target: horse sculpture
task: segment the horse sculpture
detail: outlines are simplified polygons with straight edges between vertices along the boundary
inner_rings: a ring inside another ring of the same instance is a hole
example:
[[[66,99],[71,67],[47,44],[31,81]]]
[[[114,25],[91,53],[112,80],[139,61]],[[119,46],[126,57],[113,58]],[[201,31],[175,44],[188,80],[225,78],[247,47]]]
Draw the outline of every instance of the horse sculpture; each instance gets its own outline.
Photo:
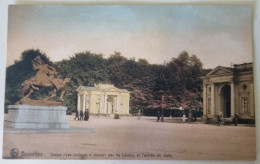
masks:
[[[60,98],[61,101],[63,101],[63,97],[65,93],[65,87],[66,83],[70,81],[70,79],[69,78],[65,78],[64,80],[56,78],[55,77],[52,81],[44,82],[37,81],[37,80],[33,78],[29,80],[25,80],[23,84],[22,85],[23,87],[22,92],[22,96],[25,98],[29,98],[33,92],[40,90],[39,89],[39,87],[53,87],[54,89],[52,95],[49,96],[43,99],[47,100],[53,97],[55,97],[57,96],[57,92],[61,91]]]
[[[65,86],[70,80],[69,78],[65,78],[64,80],[61,79],[56,77],[57,75],[57,73],[54,67],[47,65],[49,64],[44,64],[39,55],[32,61],[33,69],[36,70],[37,70],[37,72],[35,76],[28,80],[25,80],[22,85],[22,97],[25,98],[29,98],[33,92],[40,90],[39,89],[39,87],[53,87],[54,89],[52,95],[48,96],[43,100],[47,100],[53,97],[57,96],[57,92],[61,91],[60,98],[61,101],[63,101],[63,97],[65,92]]]

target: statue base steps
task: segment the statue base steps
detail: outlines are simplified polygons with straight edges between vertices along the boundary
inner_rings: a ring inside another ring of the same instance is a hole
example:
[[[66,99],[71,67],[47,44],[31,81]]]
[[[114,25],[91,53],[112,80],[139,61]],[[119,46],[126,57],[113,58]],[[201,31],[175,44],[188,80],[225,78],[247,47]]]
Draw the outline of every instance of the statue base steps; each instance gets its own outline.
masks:
[[[9,105],[8,108],[8,114],[4,119],[4,126],[6,127],[20,129],[67,129],[70,127],[67,119],[66,114],[67,107],[63,106],[42,106],[22,105]]]

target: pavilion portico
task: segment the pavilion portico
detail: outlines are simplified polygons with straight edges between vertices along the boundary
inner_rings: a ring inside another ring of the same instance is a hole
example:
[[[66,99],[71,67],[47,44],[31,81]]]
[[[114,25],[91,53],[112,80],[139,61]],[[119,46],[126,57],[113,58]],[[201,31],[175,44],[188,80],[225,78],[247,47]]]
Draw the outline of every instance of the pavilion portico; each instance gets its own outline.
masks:
[[[234,65],[234,68],[226,67],[220,67],[222,66],[217,67],[207,74],[203,79],[203,114],[204,118],[216,118],[218,113],[222,112],[225,119],[226,118],[233,118],[235,114],[238,114],[240,119],[254,119],[254,93],[252,63],[244,63],[246,64]]]
[[[225,118],[226,117],[233,117],[235,113],[235,101],[234,82],[232,81],[222,81],[220,82],[212,82],[208,88],[208,91],[210,95],[207,95],[207,93],[203,93],[203,97],[209,102],[205,103],[204,104],[204,109],[207,109],[207,116],[212,117],[216,115],[218,114],[216,113],[222,112]],[[205,85],[203,86],[206,91],[207,87],[207,86]]]
[[[129,115],[129,106],[130,92],[124,89],[119,89],[109,84],[97,84],[93,87],[80,86],[77,90],[78,92],[78,97],[77,108],[78,112],[88,110],[90,114],[95,115],[99,114],[102,115],[108,115],[118,113],[116,114],[125,115]]]

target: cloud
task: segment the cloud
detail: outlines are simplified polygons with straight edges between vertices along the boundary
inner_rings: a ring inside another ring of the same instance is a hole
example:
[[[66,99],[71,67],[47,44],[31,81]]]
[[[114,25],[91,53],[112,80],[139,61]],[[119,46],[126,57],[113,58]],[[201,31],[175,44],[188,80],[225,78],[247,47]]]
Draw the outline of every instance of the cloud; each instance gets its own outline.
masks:
[[[145,58],[151,63],[156,63],[161,64],[165,62],[170,61],[172,57],[177,57],[179,53],[185,50],[191,54],[195,54],[203,61],[205,68],[213,68],[218,65],[230,66],[230,63],[240,63],[252,61],[252,50],[251,11],[250,6],[215,6],[202,5],[186,6],[119,6],[59,6],[51,6],[37,7],[29,6],[17,7],[13,9],[9,18],[8,49],[7,66],[15,59],[19,59],[22,51],[32,48],[39,49],[44,52],[54,61],[59,61],[81,51],[90,51],[94,53],[102,53],[107,57],[115,51],[120,51],[125,57]],[[24,13],[27,17],[22,17]]]
[[[72,44],[70,45],[65,45],[65,46],[63,45],[59,47],[50,49],[49,51],[46,51],[47,55],[49,56],[51,60],[55,62],[59,61],[63,59],[70,58],[68,57],[73,56],[73,54],[80,51],[78,47]]]

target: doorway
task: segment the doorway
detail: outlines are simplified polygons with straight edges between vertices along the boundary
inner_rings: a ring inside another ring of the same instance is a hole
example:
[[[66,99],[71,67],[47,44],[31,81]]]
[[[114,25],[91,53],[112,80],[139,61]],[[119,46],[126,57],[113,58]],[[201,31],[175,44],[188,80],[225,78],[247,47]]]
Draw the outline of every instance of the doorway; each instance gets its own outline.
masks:
[[[223,113],[224,117],[228,118],[231,117],[231,89],[230,85],[226,85],[222,87],[221,90],[221,105],[222,109],[221,110]]]
[[[114,98],[111,96],[109,96],[107,100],[107,110],[109,114],[113,114],[114,112]]]

